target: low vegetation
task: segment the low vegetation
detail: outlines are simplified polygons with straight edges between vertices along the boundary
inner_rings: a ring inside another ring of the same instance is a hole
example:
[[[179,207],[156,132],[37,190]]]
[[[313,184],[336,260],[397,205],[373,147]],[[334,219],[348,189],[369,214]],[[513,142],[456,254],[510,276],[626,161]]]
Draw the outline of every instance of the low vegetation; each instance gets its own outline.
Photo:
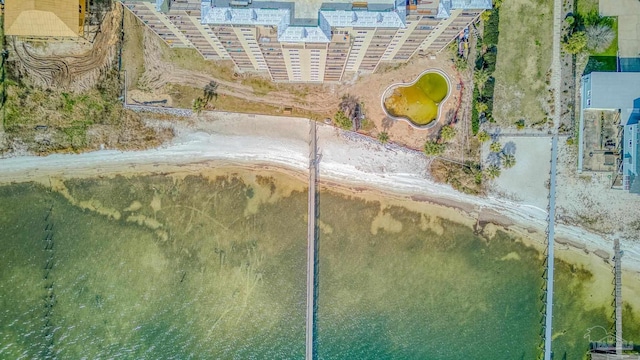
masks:
[[[430,156],[435,156],[440,155],[444,152],[445,148],[445,145],[436,141],[430,140],[426,142],[423,148],[425,155]]]
[[[496,69],[496,62],[498,49],[499,19],[499,7],[492,11],[483,13],[486,14],[484,22],[484,31],[482,41],[478,43],[478,57],[475,65],[473,79],[474,77],[473,103],[472,114],[472,124],[471,128],[474,135],[478,133],[480,127],[480,123],[484,121],[493,121],[492,111],[493,107],[494,81],[493,74]]]
[[[333,120],[334,120],[335,125],[345,130],[352,130],[352,127],[353,128],[351,119],[345,115],[345,114],[342,110],[338,110],[335,115]]]
[[[363,112],[363,108],[358,98],[352,95],[347,94],[342,97],[339,108],[334,117],[334,123],[339,127],[346,130],[358,130],[361,126],[361,121],[364,116]]]
[[[443,142],[447,142],[453,139],[457,133],[456,129],[452,126],[445,126],[441,128],[440,133],[440,138]]]
[[[197,113],[199,113],[208,106],[213,99],[217,100],[218,95],[217,91],[218,85],[215,81],[210,81],[210,83],[205,86],[203,90],[203,97],[197,97],[193,102],[192,109]]]
[[[548,117],[549,86],[547,83],[552,56],[553,20],[553,1],[523,0],[511,0],[503,2],[500,8],[499,32],[485,28],[485,42],[487,37],[494,37],[499,38],[497,49],[497,65],[493,75],[495,84],[493,102],[488,103],[491,117],[501,126],[512,126],[517,119],[524,119],[527,126],[535,122]]]
[[[447,161],[443,159],[434,159],[431,163],[430,172],[436,181],[443,182],[449,184],[455,189],[462,192],[476,195],[484,192],[483,183],[483,174],[480,165],[472,161],[467,161],[464,163],[456,163]]]
[[[563,50],[570,54],[577,54],[581,52],[586,51],[593,55],[603,55],[603,53],[614,56],[617,49],[617,42],[614,44],[616,38],[615,19],[608,17],[604,17],[600,16],[597,10],[592,10],[587,13],[582,13],[578,12],[565,18],[566,34],[563,40]],[[610,49],[613,45],[614,49]],[[614,51],[610,54],[610,50]]]
[[[124,109],[119,99],[120,93],[120,80],[116,71],[112,70],[105,75],[95,88],[80,94],[68,93],[53,89],[45,90],[22,83],[19,79],[12,77],[10,70],[5,82],[7,97],[4,104],[2,120],[9,148],[3,150],[25,150],[41,154],[56,152],[78,152],[102,147],[122,149],[137,149],[157,146],[174,135],[170,129],[158,130],[147,127],[139,114]]]

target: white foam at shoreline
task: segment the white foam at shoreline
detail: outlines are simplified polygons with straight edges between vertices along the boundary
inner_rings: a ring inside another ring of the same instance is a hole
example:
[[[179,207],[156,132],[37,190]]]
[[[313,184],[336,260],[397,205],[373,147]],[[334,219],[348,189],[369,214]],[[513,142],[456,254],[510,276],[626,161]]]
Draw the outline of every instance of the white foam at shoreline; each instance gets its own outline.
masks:
[[[308,171],[307,120],[301,119],[216,113],[196,124],[194,129],[178,127],[176,138],[169,144],[155,149],[127,152],[111,150],[103,150],[80,154],[56,154],[45,157],[27,156],[0,159],[0,183],[28,181],[45,176],[72,176],[76,173],[90,169],[95,172],[113,173],[141,165],[179,165],[214,160],[248,163],[266,163],[299,171]],[[478,197],[461,193],[444,184],[436,183],[428,178],[427,169],[428,161],[420,152],[391,146],[383,146],[374,140],[343,132],[327,126],[320,126],[318,130],[320,150],[322,154],[320,169],[321,179],[354,186],[362,185],[396,193],[425,196],[436,201],[440,199],[471,205],[477,209],[492,209],[521,226],[544,230],[546,226],[546,211],[527,204],[521,204],[495,197]],[[585,245],[590,250],[603,250],[611,254],[611,241],[578,227],[560,224],[556,224],[556,235]],[[623,242],[625,268],[640,272],[640,250],[637,245]]]

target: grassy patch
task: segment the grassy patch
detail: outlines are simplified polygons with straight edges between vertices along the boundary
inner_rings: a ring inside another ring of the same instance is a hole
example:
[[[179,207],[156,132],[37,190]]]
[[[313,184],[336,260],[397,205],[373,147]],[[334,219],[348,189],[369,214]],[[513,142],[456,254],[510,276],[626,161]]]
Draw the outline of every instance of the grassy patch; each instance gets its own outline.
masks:
[[[576,3],[576,11],[579,15],[584,16],[585,16],[593,12],[598,12],[599,10],[599,0],[578,0]]]
[[[268,79],[258,78],[253,77],[249,78],[246,78],[241,81],[241,84],[251,86],[255,95],[262,96],[267,94],[272,91],[277,90],[277,85]]]
[[[227,81],[235,81],[234,72],[234,66],[232,61],[211,61],[204,59],[198,51],[192,48],[169,48],[166,44],[162,43],[162,45],[168,60],[177,66],[186,69],[192,70],[196,69],[217,79]]]
[[[214,100],[212,100],[204,110],[215,110],[233,112],[273,115],[284,115],[284,107],[275,106],[263,103],[248,101],[244,99],[222,94]],[[202,97],[203,89],[176,84],[169,84],[165,90],[172,98],[174,107],[191,109],[195,98]],[[285,115],[289,116],[310,118],[314,119],[321,119],[327,117],[327,114],[315,113],[296,108],[292,108],[292,112]]]
[[[614,56],[590,56],[584,71],[583,75],[585,75],[595,71],[608,71],[615,72],[617,69],[617,58]]]
[[[548,116],[544,107],[548,97],[547,73],[550,67],[552,58],[553,2],[549,1],[523,0],[504,1],[500,9],[499,47],[496,70],[494,74],[495,82],[495,92],[493,108],[493,116],[500,125],[510,125],[523,118],[528,125]]]

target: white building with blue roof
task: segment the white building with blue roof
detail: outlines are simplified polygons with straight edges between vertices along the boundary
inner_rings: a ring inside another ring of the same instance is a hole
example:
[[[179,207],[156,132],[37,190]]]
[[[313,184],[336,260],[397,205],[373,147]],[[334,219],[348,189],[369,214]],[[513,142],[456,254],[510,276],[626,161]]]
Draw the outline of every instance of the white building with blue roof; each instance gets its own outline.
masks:
[[[618,146],[619,150],[618,170],[622,178],[621,188],[640,195],[640,129],[639,125],[640,115],[640,72],[593,72],[582,77],[579,146],[578,171],[583,172],[584,145],[585,131],[585,111],[594,110],[613,110],[619,112],[619,125],[622,132],[621,142]]]

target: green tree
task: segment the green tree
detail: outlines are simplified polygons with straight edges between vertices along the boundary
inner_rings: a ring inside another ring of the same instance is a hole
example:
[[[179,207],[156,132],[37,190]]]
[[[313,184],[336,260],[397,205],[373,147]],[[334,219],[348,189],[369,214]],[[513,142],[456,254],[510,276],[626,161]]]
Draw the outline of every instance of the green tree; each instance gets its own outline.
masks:
[[[380,132],[377,137],[378,140],[383,144],[387,143],[389,140],[389,136],[387,132]]]
[[[610,46],[612,42],[615,37],[615,33],[611,27],[605,24],[596,24],[587,26],[585,31],[587,38],[587,42],[586,47],[596,52],[602,52]]]
[[[451,126],[445,126],[441,128],[440,133],[440,138],[445,142],[450,140],[454,138],[456,134],[456,129]]]
[[[482,130],[484,131],[480,131],[477,135],[478,140],[482,143],[483,143],[489,140],[490,138],[489,134],[486,131]]]
[[[512,168],[516,163],[515,156],[510,154],[506,154],[501,157],[501,162],[503,167],[506,169]]]
[[[476,85],[481,94],[486,84],[489,80],[491,76],[488,70],[486,69],[479,69],[474,72],[474,82]]]
[[[501,172],[500,168],[498,166],[494,165],[491,165],[485,169],[485,173],[488,178],[494,179],[500,176]]]
[[[502,145],[501,143],[496,141],[491,143],[489,148],[491,152],[496,153],[500,153],[502,150]]]
[[[334,119],[334,121],[337,126],[343,129],[347,130],[351,130],[352,128],[352,120],[348,117],[345,114],[342,110],[340,110],[335,114]]]
[[[486,103],[482,102],[476,102],[475,107],[479,115],[480,114],[484,113],[488,110],[488,106]]]
[[[203,110],[205,105],[205,101],[203,98],[199,97],[193,101],[192,108],[192,110],[199,114],[200,114],[202,110]]]
[[[439,155],[443,153],[445,148],[444,144],[440,144],[434,141],[427,141],[424,146],[424,153],[428,156],[435,156]]]
[[[463,57],[460,56],[456,53],[454,56],[454,67],[459,71],[463,71],[467,69],[468,68],[468,64],[467,60]]]
[[[484,22],[488,21],[490,19],[492,12],[487,10],[486,10],[482,12],[480,16],[480,19]]]
[[[525,128],[525,120],[523,119],[519,119],[519,120],[515,122],[515,124],[518,130],[521,130]]]
[[[575,17],[570,15],[568,15],[565,19],[566,23],[568,24],[571,29],[575,23]]]
[[[587,45],[587,36],[585,32],[581,31],[573,32],[569,37],[567,37],[563,43],[563,50],[570,54],[577,54],[584,50]]]

